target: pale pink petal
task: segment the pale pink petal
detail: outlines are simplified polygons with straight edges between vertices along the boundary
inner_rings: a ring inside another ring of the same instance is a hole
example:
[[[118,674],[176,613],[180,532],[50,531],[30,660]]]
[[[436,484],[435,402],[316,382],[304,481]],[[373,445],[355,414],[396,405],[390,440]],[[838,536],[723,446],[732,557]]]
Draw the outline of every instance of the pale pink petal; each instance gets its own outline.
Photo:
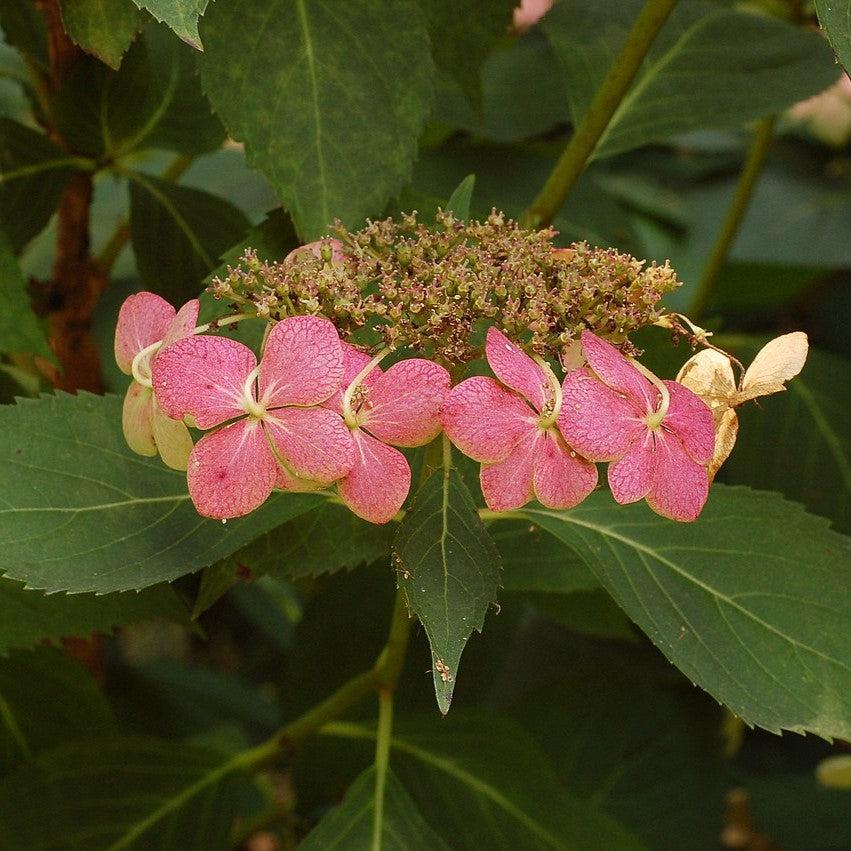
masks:
[[[328,484],[308,479],[301,478],[292,473],[279,463],[278,465],[277,476],[275,486],[283,491],[302,493],[313,492],[324,489]]]
[[[338,413],[319,407],[309,408],[282,408],[268,413],[263,421],[276,450],[293,473],[300,477],[328,484],[341,478],[350,470],[354,460],[351,433]]]
[[[610,387],[627,396],[645,412],[650,412],[658,407],[659,392],[626,358],[616,347],[588,331],[583,331],[581,337],[583,351],[590,367],[599,378]]]
[[[656,468],[654,482],[646,498],[648,504],[654,511],[663,516],[678,521],[693,521],[698,517],[707,498],[709,487],[707,470],[691,458],[679,440],[674,436],[657,431],[656,438]]]
[[[505,459],[491,464],[482,464],[480,472],[480,482],[485,502],[490,509],[497,511],[505,511],[517,509],[531,500],[534,496],[533,485],[534,467],[538,443],[544,434],[537,428],[525,436]]]
[[[193,442],[187,426],[181,421],[171,419],[164,414],[159,407],[154,396],[151,419],[153,430],[153,435],[157,450],[164,463],[172,469],[183,471],[187,469],[189,456],[193,448]]]
[[[495,380],[487,377],[477,376],[465,380],[452,389],[441,407],[440,416],[446,435],[461,452],[477,461],[494,462],[504,459],[524,436],[530,435],[536,428],[537,415],[528,404],[516,394],[505,389]]]
[[[344,371],[342,346],[336,328],[329,320],[315,316],[295,316],[283,320],[275,325],[269,335],[261,362],[259,377],[259,399],[269,408],[297,405],[306,406],[318,404],[328,399],[340,388]]]
[[[248,514],[263,504],[270,494],[275,483],[277,466],[260,423],[254,418],[247,417],[202,437],[195,446],[190,456],[187,475],[189,493],[200,515],[217,519],[228,519]]]
[[[341,342],[344,368],[342,381],[339,387],[330,398],[320,404],[324,407],[342,413],[342,399],[343,393],[371,359],[370,355],[345,342]],[[382,373],[381,368],[376,366],[361,383],[368,388],[372,386]]]
[[[356,515],[370,522],[381,524],[389,522],[399,512],[409,492],[411,479],[410,467],[404,455],[396,449],[380,442],[359,429],[352,433],[355,448],[354,465],[351,470],[338,484],[339,493],[346,504]]]
[[[533,482],[535,494],[539,502],[548,507],[555,509],[568,509],[574,507],[584,500],[596,487],[598,475],[596,466],[580,456],[566,445],[557,430],[549,429],[537,443]]]
[[[120,369],[126,374],[130,374],[133,359],[144,348],[162,339],[175,315],[175,308],[158,295],[148,292],[141,292],[128,297],[120,307],[116,328],[114,344],[115,359]]]
[[[613,497],[620,504],[632,503],[645,497],[652,486],[655,472],[655,441],[652,433],[648,428],[644,435],[639,437],[623,458],[609,465],[608,470],[608,479]]]
[[[595,461],[604,461],[620,458],[647,427],[642,418],[644,414],[626,398],[600,381],[588,369],[579,369],[571,372],[564,381],[562,406],[557,424],[566,442],[583,456]]]
[[[367,398],[358,411],[359,424],[381,441],[399,446],[412,447],[423,445],[434,439],[441,430],[440,409],[450,389],[450,374],[442,367],[428,360],[416,358],[398,362],[377,378],[368,390]]]
[[[670,403],[668,411],[663,422],[663,428],[675,434],[695,461],[702,464],[707,464],[713,456],[715,444],[714,420],[710,409],[703,400],[685,386],[673,381],[664,381],[670,393]]]
[[[508,387],[520,393],[540,412],[551,393],[549,381],[543,369],[532,359],[495,327],[490,327],[487,333],[486,354],[489,365],[498,379]]]
[[[122,426],[125,439],[130,449],[137,454],[145,456],[154,456],[158,453],[153,434],[151,418],[154,395],[151,389],[133,381],[127,390],[124,401],[122,415]]]
[[[331,263],[341,262],[346,259],[343,243],[337,239],[329,238],[315,241],[298,247],[290,252],[286,257],[284,263],[288,262],[302,254],[308,252],[318,259],[321,259],[323,247],[331,249]]]
[[[160,351],[153,363],[152,377],[154,389],[161,407],[167,416],[177,420],[191,414],[199,429],[207,429],[246,413],[243,402],[245,381],[256,365],[255,355],[248,347],[234,340],[224,337],[192,336],[178,341]]]
[[[178,340],[192,335],[196,326],[200,308],[200,303],[198,299],[192,299],[183,305],[169,325],[163,338],[163,348]]]

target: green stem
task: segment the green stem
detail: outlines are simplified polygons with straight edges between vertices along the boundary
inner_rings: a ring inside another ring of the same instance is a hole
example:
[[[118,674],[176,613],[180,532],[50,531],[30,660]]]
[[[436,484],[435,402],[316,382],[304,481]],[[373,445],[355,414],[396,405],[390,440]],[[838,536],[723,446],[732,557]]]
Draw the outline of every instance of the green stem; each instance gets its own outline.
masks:
[[[586,114],[576,129],[541,191],[520,219],[524,227],[537,228],[550,224],[561,207],[568,193],[580,176],[637,73],[652,43],[676,4],[678,0],[646,0],[643,8],[594,97]]]
[[[389,760],[393,721],[393,691],[389,689],[381,689],[379,693],[379,716],[376,741],[375,768],[376,775],[374,797],[374,805],[372,847],[373,851],[381,851],[384,805],[384,797]]]
[[[775,121],[774,117],[768,117],[758,123],[733,197],[704,270],[704,272],[688,312],[689,316],[695,320],[699,319],[708,304],[716,281],[726,261],[746,212],[754,189],[763,168],[771,143]]]

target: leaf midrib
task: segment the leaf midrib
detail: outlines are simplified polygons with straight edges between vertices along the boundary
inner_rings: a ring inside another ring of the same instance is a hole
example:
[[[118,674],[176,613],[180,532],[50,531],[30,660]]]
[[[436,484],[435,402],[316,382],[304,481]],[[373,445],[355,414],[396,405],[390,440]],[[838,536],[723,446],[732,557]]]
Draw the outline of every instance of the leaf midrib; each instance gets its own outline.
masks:
[[[808,652],[851,673],[851,666],[788,635],[738,603],[732,598],[694,576],[669,559],[665,558],[656,550],[642,543],[603,526],[580,520],[567,514],[560,514],[534,509],[524,509],[523,513],[531,518],[542,516],[553,518],[590,530],[606,538],[610,538],[655,560],[698,587],[714,599],[722,601],[748,618],[792,645]]]

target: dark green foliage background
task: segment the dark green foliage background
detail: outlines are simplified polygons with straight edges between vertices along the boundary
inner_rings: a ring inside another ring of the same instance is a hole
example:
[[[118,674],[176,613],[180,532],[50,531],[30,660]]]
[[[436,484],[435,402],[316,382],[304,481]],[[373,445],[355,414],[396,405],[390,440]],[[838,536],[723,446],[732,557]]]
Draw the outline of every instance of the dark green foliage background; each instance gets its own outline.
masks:
[[[0,847],[6,849],[239,848],[257,831],[273,833],[282,848],[708,849],[721,847],[729,790],[746,790],[753,834],[784,849],[826,850],[851,845],[851,791],[820,786],[814,768],[851,739],[851,425],[851,297],[851,98],[845,102],[845,140],[830,139],[786,110],[834,83],[851,60],[851,1],[681,0],[656,40],[582,176],[555,217],[559,245],[582,239],[676,266],[683,283],[666,306],[688,312],[733,193],[757,119],[778,116],[768,160],[700,322],[746,364],[770,336],[801,328],[811,337],[808,365],[787,391],[741,409],[739,441],[698,524],[674,525],[639,505],[619,509],[603,488],[572,513],[530,507],[510,521],[481,522],[477,467],[455,454],[447,475],[411,451],[415,486],[402,526],[374,527],[318,495],[277,495],[252,516],[223,525],[197,517],[180,474],[128,452],[120,432],[120,397],[128,381],[112,363],[112,337],[118,308],[127,294],[147,288],[176,303],[196,295],[249,246],[269,260],[325,233],[336,216],[350,226],[404,209],[482,217],[495,207],[518,218],[540,191],[642,7],[640,0],[560,0],[540,23],[522,34],[511,27],[512,4],[495,0],[59,0],[63,28],[83,52],[57,92],[44,87],[52,66],[43,16],[31,0],[0,2],[0,783]],[[92,318],[107,395],[54,393],[42,376],[52,358],[41,282],[50,277],[57,236],[56,207],[73,174],[91,174],[90,249],[111,277]],[[367,700],[258,774],[245,754],[373,663],[384,645],[397,584],[417,617],[397,692],[390,764],[376,833],[375,701]],[[636,337],[649,367],[670,378],[691,351],[652,328]],[[95,663],[85,667],[63,649],[67,640],[96,637]],[[256,345],[258,326],[226,332]],[[223,306],[203,296],[202,322]]]

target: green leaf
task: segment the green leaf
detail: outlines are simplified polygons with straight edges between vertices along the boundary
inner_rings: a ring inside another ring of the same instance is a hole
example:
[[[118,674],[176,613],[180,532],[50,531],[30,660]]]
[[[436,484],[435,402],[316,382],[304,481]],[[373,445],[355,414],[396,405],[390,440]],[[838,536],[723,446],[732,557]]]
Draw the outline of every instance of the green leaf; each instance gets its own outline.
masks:
[[[48,591],[95,591],[99,593],[142,588],[190,573],[224,558],[278,524],[316,505],[320,497],[313,495],[276,494],[252,515],[225,524],[199,517],[189,499],[184,474],[170,470],[158,460],[135,455],[126,447],[121,430],[121,399],[114,396],[100,397],[82,393],[75,396],[62,394],[0,407],[0,543],[3,547],[0,568],[7,575]]]
[[[810,731],[825,737],[847,737],[851,732],[851,630],[847,616],[851,600],[851,540],[830,530],[826,522],[773,494],[715,485],[700,520],[692,524],[678,524],[653,514],[644,504],[617,506],[606,492],[597,492],[571,512],[523,508],[522,514],[575,548],[614,598],[679,669],[748,723],[772,730]]]
[[[12,579],[2,578],[0,582],[0,654],[13,647],[29,647],[48,639],[58,639],[66,637],[87,637],[94,633],[109,633],[116,627],[161,618],[181,624],[189,624],[189,611],[169,585],[162,585],[135,592],[102,595],[86,594],[46,594],[38,590],[28,589]]]
[[[298,847],[306,851],[329,851],[334,848],[349,851],[372,851],[377,848],[387,851],[405,851],[418,848],[430,851],[448,851],[449,847],[427,824],[403,786],[390,770],[386,771],[382,827],[380,837],[373,837],[373,824],[375,805],[376,770],[370,767],[352,783],[341,803],[326,814]]]
[[[47,341],[44,329],[31,308],[25,280],[10,243],[4,233],[0,230],[0,351],[5,353],[20,352],[37,355],[53,360],[53,355]]]
[[[445,210],[454,214],[456,218],[466,222],[470,217],[470,206],[476,178],[474,174],[470,174],[461,181],[451,195],[446,204]]]
[[[435,63],[441,70],[449,74],[459,85],[476,110],[480,108],[482,97],[481,66],[496,45],[506,34],[511,24],[515,0],[427,0],[426,5],[429,22],[429,30]]]
[[[60,0],[60,5],[63,25],[70,38],[86,51],[92,53],[112,68],[117,69],[121,63],[121,59],[144,22],[143,16],[130,0]]]
[[[161,148],[189,155],[207,153],[219,147],[224,139],[224,129],[202,91],[195,67],[195,52],[176,38],[167,28],[152,22],[129,50],[118,71],[112,71],[100,63],[89,59],[77,62],[61,91],[56,106],[57,120],[64,136],[75,149],[97,157],[121,158],[138,150]]]
[[[504,718],[482,713],[460,713],[449,718],[399,721],[391,741],[391,765],[430,825],[454,850],[504,849],[521,848],[525,851],[575,849],[584,851],[643,848],[639,840],[593,805],[581,801],[567,792],[543,754],[523,729]],[[355,723],[333,722],[322,729],[321,734],[367,742],[375,738],[374,728]]]
[[[77,159],[67,155],[42,134],[9,119],[0,117],[0,227],[10,239],[15,251],[19,251],[44,228],[54,211]]]
[[[0,660],[0,767],[4,772],[19,762],[30,759],[38,753],[70,741],[95,738],[114,732],[115,723],[111,709],[98,685],[82,665],[59,648],[41,647],[31,651],[16,651]]]
[[[46,31],[42,12],[34,3],[24,2],[9,2],[0,4],[0,23],[8,43],[17,48],[44,69],[49,69],[49,62]]]
[[[182,301],[197,295],[203,279],[218,266],[218,257],[244,234],[251,225],[243,212],[223,198],[195,189],[176,185],[133,171],[130,186],[130,234],[140,278],[147,289],[161,294],[174,301]]]
[[[0,817],[0,844],[9,851],[47,849],[79,849],[83,851],[154,848],[164,851],[192,848],[228,849],[231,825],[242,794],[247,787],[247,779],[216,752],[171,741],[133,737],[69,744],[45,753],[7,777],[0,785],[4,807]]]
[[[821,91],[835,81],[836,71],[826,43],[818,35],[768,16],[693,0],[679,3],[651,47],[643,65],[598,144],[595,157],[606,157],[677,134],[705,128],[735,127],[776,112]],[[575,124],[583,117],[600,82],[616,56],[642,4],[642,0],[619,0],[603,3],[580,0],[560,0],[541,23],[564,70]]]
[[[813,512],[830,518],[838,530],[848,534],[851,530],[851,387],[836,377],[849,374],[848,360],[811,348],[803,372],[788,384],[786,392],[765,397],[737,409],[740,424],[736,446],[720,474],[724,482],[780,491],[789,498],[802,502]],[[725,336],[719,344],[737,354],[747,365],[765,341],[751,338]]]
[[[722,775],[721,711],[716,702],[681,678],[672,678],[669,664],[648,645],[616,645],[572,639],[555,649],[547,646],[551,673],[513,705],[510,712],[531,732],[554,765],[559,778],[572,793],[622,822],[652,848],[703,851],[717,846],[723,823],[725,779]]]
[[[245,142],[249,163],[263,171],[279,194],[305,240],[322,235],[336,216],[349,225],[359,224],[366,215],[379,213],[390,196],[407,180],[416,151],[416,141],[429,107],[433,66],[428,50],[428,38],[420,8],[414,0],[356,0],[331,6],[319,0],[245,0],[211,5],[200,25],[205,49],[200,60],[204,87],[234,137]]]
[[[393,560],[399,586],[405,593],[408,605],[424,626],[431,646],[433,678],[438,705],[443,715],[448,712],[464,647],[473,630],[481,631],[488,608],[495,601],[501,570],[499,553],[479,518],[476,507],[458,471],[452,468],[436,470],[418,492],[413,507],[403,519],[393,543]]]
[[[199,50],[203,49],[198,31],[198,18],[204,14],[209,0],[132,0],[140,9],[144,9],[151,13],[156,20],[166,24],[176,34],[184,41]]]
[[[388,556],[394,531],[392,526],[379,526],[360,519],[344,506],[329,502],[325,502],[284,523],[205,571],[193,611],[193,618],[208,608],[241,579],[252,578],[266,574],[289,579],[313,578],[343,569],[349,570]]]
[[[815,0],[816,11],[821,25],[825,31],[839,61],[847,72],[851,65],[851,0]]]
[[[513,142],[540,135],[570,121],[567,92],[562,75],[552,73],[557,61],[546,38],[536,27],[493,52],[484,62],[481,72],[482,97],[481,115],[472,107],[460,88],[444,76],[438,78],[438,91],[434,108],[434,118],[449,125],[466,131],[475,137],[504,142]]]

